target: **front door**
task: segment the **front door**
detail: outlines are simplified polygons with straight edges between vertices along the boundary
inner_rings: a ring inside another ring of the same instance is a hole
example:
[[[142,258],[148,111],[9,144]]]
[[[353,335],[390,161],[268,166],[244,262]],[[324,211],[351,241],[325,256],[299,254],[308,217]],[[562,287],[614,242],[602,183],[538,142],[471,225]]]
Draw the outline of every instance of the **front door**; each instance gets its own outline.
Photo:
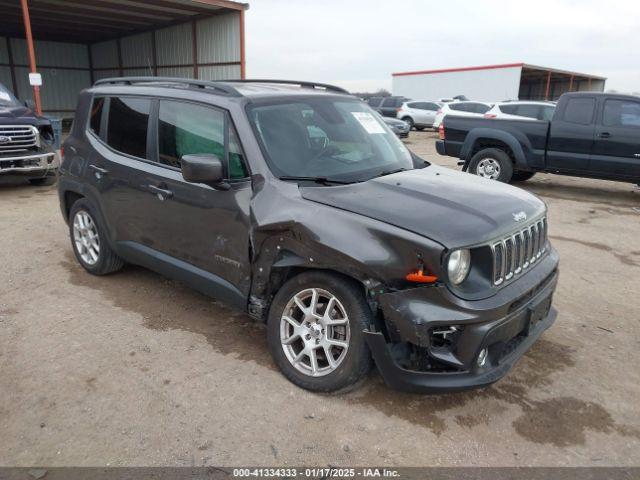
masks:
[[[159,270],[179,275],[190,269],[192,279],[205,272],[220,285],[221,298],[229,299],[227,292],[248,293],[250,278],[249,243],[249,209],[251,186],[239,141],[225,111],[199,104],[173,101],[142,99],[135,105],[133,99],[111,97],[107,125],[107,156],[101,164],[107,171],[103,198],[107,214],[115,224],[118,249],[138,258],[140,263],[149,266],[150,257],[164,266]],[[208,185],[185,182],[180,171],[181,155],[198,153],[215,154],[225,162],[229,189],[221,190]]]
[[[596,127],[596,131],[590,164],[590,170],[595,174],[608,177],[627,177],[636,181],[640,181],[640,101],[628,99],[613,99],[605,99],[599,123]]]

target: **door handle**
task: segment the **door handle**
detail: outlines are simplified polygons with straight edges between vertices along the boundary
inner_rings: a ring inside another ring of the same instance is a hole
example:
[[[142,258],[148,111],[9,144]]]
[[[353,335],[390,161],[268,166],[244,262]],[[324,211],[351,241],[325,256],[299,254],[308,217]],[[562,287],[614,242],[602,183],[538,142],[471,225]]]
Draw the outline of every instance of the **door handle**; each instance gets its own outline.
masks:
[[[99,179],[103,176],[108,174],[108,170],[105,169],[97,166],[93,164],[89,164],[89,168],[94,171],[95,176]]]
[[[147,188],[158,197],[158,199],[162,201],[172,197],[173,196],[173,192],[171,190],[162,188],[154,185],[148,185]]]
[[[610,138],[612,136],[611,133],[607,132],[602,132],[597,135],[601,138]]]

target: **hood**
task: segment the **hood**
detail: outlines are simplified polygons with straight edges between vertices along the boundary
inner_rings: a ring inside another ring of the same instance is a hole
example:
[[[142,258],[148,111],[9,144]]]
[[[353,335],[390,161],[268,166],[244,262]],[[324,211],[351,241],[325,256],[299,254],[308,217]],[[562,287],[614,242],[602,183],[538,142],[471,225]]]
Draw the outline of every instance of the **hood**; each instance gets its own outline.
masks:
[[[23,106],[8,106],[0,105],[0,124],[9,124],[14,123],[17,121],[21,124],[37,125],[43,122],[38,118],[32,110]]]
[[[469,174],[431,165],[425,168],[390,175],[351,185],[331,187],[301,187],[300,192],[305,199],[358,214],[387,223],[432,239],[447,247],[452,248],[484,243],[516,230],[522,225],[543,214],[547,208],[540,199],[524,190],[492,180],[488,180]]]

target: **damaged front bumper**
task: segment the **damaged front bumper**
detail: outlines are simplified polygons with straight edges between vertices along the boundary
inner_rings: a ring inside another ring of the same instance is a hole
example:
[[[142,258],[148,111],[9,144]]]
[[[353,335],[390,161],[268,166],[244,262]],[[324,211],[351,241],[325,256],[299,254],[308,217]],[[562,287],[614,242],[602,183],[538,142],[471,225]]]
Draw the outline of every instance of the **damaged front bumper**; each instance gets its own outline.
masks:
[[[489,385],[502,378],[540,336],[556,320],[557,312],[551,305],[558,278],[558,259],[556,251],[552,250],[537,266],[524,277],[502,289],[489,299],[469,301],[455,297],[445,286],[416,288],[381,295],[380,303],[385,319],[386,332],[365,331],[365,336],[380,373],[390,387],[401,390],[433,393],[465,390]],[[434,332],[444,331],[452,334],[453,340],[442,341],[442,337],[434,337]],[[408,361],[409,351],[414,361]]]

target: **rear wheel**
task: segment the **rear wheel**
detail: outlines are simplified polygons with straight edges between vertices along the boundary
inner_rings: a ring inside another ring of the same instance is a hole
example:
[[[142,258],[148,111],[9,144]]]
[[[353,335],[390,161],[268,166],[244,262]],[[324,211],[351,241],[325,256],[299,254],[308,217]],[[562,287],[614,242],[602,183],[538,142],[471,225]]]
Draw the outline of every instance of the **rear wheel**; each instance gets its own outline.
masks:
[[[536,172],[519,171],[515,171],[512,176],[511,182],[522,182],[528,180],[534,176]]]
[[[363,331],[369,327],[373,320],[371,311],[360,289],[348,279],[325,272],[309,271],[290,279],[277,293],[270,308],[268,323],[268,344],[274,360],[285,376],[296,385],[312,391],[329,392],[346,389],[353,386],[366,376],[373,364]]]
[[[409,126],[410,131],[414,126],[414,122],[412,118],[407,116],[405,118],[404,116],[401,120],[405,122],[409,125]]]
[[[72,205],[69,217],[70,236],[75,256],[84,269],[95,275],[105,275],[121,269],[124,264],[123,260],[115,254],[106,240],[106,231],[99,222],[93,207],[87,199],[80,199]]]
[[[513,164],[508,154],[502,150],[497,148],[486,148],[476,153],[472,158],[469,165],[469,172],[488,179],[496,180],[507,183],[511,180],[513,173]]]

